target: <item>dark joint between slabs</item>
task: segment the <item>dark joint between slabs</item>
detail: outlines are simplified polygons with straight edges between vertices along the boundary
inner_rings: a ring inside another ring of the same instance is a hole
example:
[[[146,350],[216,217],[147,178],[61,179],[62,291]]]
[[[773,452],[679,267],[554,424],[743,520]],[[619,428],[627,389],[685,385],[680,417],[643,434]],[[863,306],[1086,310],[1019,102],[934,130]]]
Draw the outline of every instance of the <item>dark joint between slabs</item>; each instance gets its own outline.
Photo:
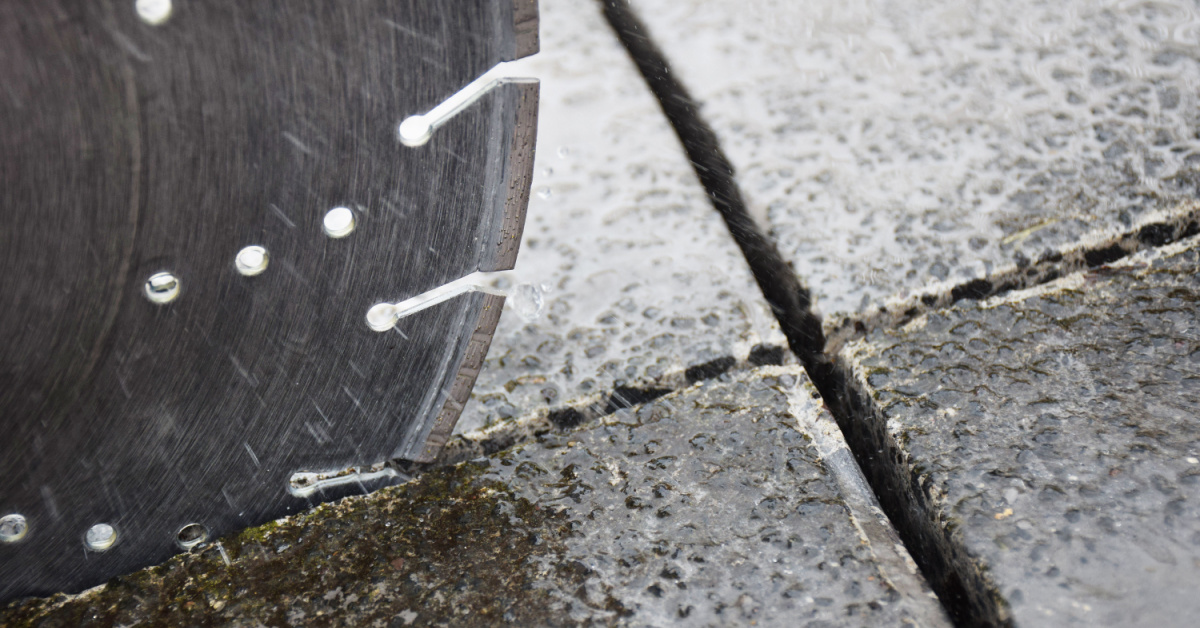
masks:
[[[521,417],[503,421],[478,431],[451,437],[434,462],[424,464],[398,460],[391,462],[392,466],[406,475],[414,475],[430,468],[451,465],[490,455],[520,444],[556,437],[624,410],[652,402],[664,396],[687,388],[699,382],[716,379],[728,373],[747,370],[762,366],[787,364],[788,358],[785,347],[761,344],[753,347],[744,358],[725,356],[664,375],[650,385],[632,386],[620,385],[603,394],[594,395],[569,405],[541,409]]]
[[[856,380],[830,358],[820,317],[812,311],[811,294],[776,247],[751,218],[735,180],[733,167],[722,151],[713,129],[700,117],[698,105],[674,76],[666,59],[626,0],[601,0],[606,18],[633,60],[679,138],[697,176],[743,254],[790,347],[824,399],[879,502],[926,579],[955,623],[961,626],[1010,626],[999,591],[986,578],[980,565],[970,557],[951,522],[945,521],[931,493],[933,488],[920,475],[886,429],[881,413]],[[992,286],[975,285],[962,290],[959,297],[992,290]]]
[[[782,328],[793,352],[807,368],[823,360],[824,337],[820,321],[811,311],[811,295],[772,241],[762,232],[747,211],[739,188],[734,180],[733,167],[721,149],[715,133],[699,115],[697,104],[673,75],[663,55],[649,38],[646,29],[624,0],[603,1],[605,16],[638,68],[676,132],[699,180],[742,252],[760,289]]]
[[[865,336],[873,330],[897,328],[930,311],[946,308],[963,299],[980,300],[1041,285],[1080,271],[1096,271],[1137,252],[1161,247],[1200,234],[1200,203],[1189,202],[1164,215],[1158,215],[1125,231],[1093,237],[1091,242],[1078,244],[1062,251],[1048,251],[1034,261],[1018,256],[1013,265],[989,275],[952,286],[923,292],[886,304],[871,312],[842,317],[827,327],[830,331],[828,338],[829,352],[834,355],[849,341]]]

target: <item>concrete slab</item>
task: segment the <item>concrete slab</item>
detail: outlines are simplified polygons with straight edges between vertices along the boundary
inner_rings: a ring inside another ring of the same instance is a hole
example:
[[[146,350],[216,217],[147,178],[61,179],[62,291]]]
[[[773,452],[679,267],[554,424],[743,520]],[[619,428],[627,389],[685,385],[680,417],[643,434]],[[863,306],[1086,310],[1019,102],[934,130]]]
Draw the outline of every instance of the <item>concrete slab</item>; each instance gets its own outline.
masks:
[[[1125,230],[1196,195],[1200,179],[1196,84],[1200,81],[1200,38],[1194,5],[1186,1],[1019,0],[1002,3],[967,3],[945,0],[903,2],[820,0],[630,0],[723,143],[749,206],[812,288],[825,315],[859,313],[889,297],[939,285],[952,286],[1037,259],[1086,235]]]
[[[1200,483],[1200,318],[1200,239],[1192,238],[1158,250],[1140,253],[1110,266],[980,302],[966,300],[949,309],[926,314],[897,330],[877,330],[845,347],[841,356],[878,406],[889,431],[915,469],[912,481],[950,534],[976,560],[1003,597],[1017,625],[1192,626],[1200,610]]]
[[[595,0],[541,0],[541,53],[520,62],[517,72],[541,78],[541,105],[533,189],[517,266],[497,285],[511,292],[485,365],[456,430],[461,432],[540,409],[563,406],[622,387],[657,387],[678,385],[687,368],[730,356],[744,360],[755,345],[787,346],[738,250],[696,180],[676,138],[634,66],[602,18]]]
[[[867,493],[832,422],[798,367],[771,367],[749,372],[727,374],[634,409],[622,410],[582,430],[545,433],[540,441],[461,465],[434,470],[407,484],[320,507],[308,513],[245,532],[76,597],[26,602],[0,611],[4,625],[132,624],[140,620],[173,625],[307,624],[369,626],[442,625],[577,625],[582,623],[795,626],[949,625]]]

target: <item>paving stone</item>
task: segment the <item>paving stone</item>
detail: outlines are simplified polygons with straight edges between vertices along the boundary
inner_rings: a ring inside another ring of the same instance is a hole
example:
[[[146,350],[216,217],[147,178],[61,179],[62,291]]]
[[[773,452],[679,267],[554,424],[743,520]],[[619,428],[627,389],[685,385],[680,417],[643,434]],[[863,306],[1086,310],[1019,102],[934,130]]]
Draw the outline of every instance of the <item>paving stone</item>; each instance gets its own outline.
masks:
[[[410,625],[573,625],[592,623],[616,625],[714,625],[807,626],[948,625],[861,485],[835,427],[801,371],[794,365],[727,374],[633,409],[622,410],[584,429],[543,434],[541,440],[486,458],[430,471],[407,484],[321,506],[313,511],[242,533],[76,597],[23,602],[0,611],[4,625],[159,624],[406,626]]]
[[[756,345],[787,346],[741,255],[699,185],[674,134],[629,58],[602,18],[595,0],[541,0],[541,53],[519,62],[519,72],[541,78],[541,104],[533,189],[516,269],[497,285],[510,293],[485,365],[456,430],[462,432],[540,408],[555,407],[617,387],[661,387],[664,376],[728,356],[744,359]]]
[[[1200,80],[1200,35],[1193,3],[1186,1],[1015,0],[1010,2],[835,0],[630,0],[721,140],[752,212],[771,232],[800,275],[810,282],[825,315],[860,312],[894,294],[963,283],[1004,267],[1028,262],[1086,235],[1124,230],[1195,195],[1200,181],[1196,86]]]
[[[1072,275],[1039,287],[927,314],[896,330],[878,330],[848,345],[841,355],[878,406],[891,434],[918,473],[913,480],[948,523],[947,528],[984,568],[1018,625],[1193,626],[1200,608],[1200,434],[1200,274],[1200,239],[1192,238],[1156,251],[1141,253],[1099,270]]]

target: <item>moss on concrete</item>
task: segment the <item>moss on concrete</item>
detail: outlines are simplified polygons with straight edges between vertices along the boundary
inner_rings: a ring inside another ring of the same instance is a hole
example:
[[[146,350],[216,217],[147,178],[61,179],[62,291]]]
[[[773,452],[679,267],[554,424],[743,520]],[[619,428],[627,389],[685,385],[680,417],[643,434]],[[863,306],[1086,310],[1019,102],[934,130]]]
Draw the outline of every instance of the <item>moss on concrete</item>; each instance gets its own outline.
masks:
[[[319,507],[310,512],[243,531],[146,570],[118,578],[79,596],[60,596],[12,603],[0,612],[0,624],[8,626],[201,626],[224,625],[396,625],[440,623],[459,625],[489,625],[505,620],[522,624],[553,624],[554,604],[534,583],[555,571],[554,580],[577,580],[570,566],[561,566],[555,558],[561,550],[560,537],[568,533],[554,514],[512,494],[504,485],[478,477],[487,465],[467,464],[431,471],[409,484]]]

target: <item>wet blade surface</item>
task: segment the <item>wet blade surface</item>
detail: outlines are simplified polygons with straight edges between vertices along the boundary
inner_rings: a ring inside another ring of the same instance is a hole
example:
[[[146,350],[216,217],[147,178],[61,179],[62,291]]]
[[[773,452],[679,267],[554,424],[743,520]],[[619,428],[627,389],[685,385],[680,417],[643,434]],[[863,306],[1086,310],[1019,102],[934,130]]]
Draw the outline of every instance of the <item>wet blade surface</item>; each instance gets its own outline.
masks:
[[[299,498],[288,491],[295,472],[327,472],[399,458],[429,460],[452,428],[485,354],[504,298],[470,292],[405,318],[389,333],[372,332],[364,317],[375,303],[402,301],[474,272],[512,268],[524,219],[536,122],[537,84],[503,82],[445,124],[420,148],[402,146],[396,128],[405,117],[427,111],[497,63],[537,51],[536,4],[512,0],[242,3],[212,2],[178,5],[158,24],[138,14],[133,2],[22,2],[0,6],[0,155],[0,292],[6,296],[0,315],[0,425],[0,515],[21,515],[24,537],[0,544],[0,598],[85,588],[178,551],[177,532],[197,523],[212,537],[366,487],[358,482]]]

